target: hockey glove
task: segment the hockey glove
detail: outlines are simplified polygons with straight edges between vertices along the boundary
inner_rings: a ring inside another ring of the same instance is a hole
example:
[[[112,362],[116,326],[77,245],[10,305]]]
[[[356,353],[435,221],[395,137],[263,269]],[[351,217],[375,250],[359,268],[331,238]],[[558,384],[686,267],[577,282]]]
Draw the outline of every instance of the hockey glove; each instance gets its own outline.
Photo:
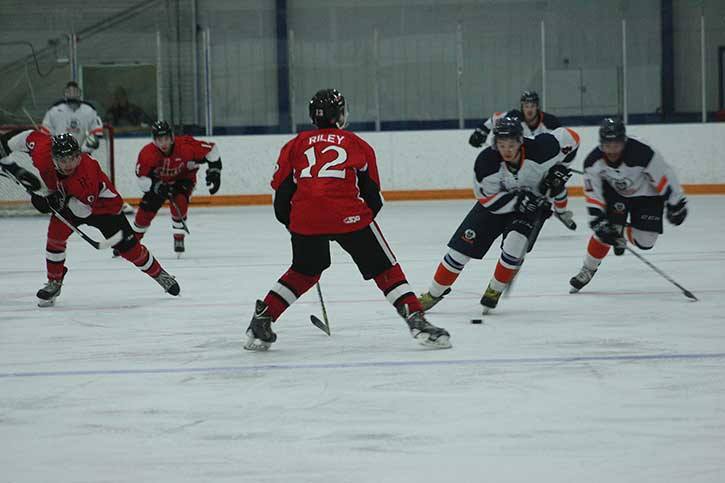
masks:
[[[556,196],[562,193],[566,188],[565,186],[572,174],[568,167],[562,164],[556,164],[550,168],[547,174],[542,181],[540,191],[545,193],[548,188],[550,196]]]
[[[92,151],[98,148],[99,146],[99,141],[97,137],[94,135],[90,134],[86,137],[85,142],[85,147],[87,151]]]
[[[517,201],[515,206],[515,210],[528,220],[534,220],[540,213],[550,215],[551,213],[550,205],[544,197],[536,195],[530,191],[526,190],[521,190],[517,196]]]
[[[51,211],[46,198],[42,196],[31,193],[31,203],[36,210],[41,213],[46,214],[50,213]]]
[[[598,218],[591,223],[591,227],[598,239],[602,241],[603,243],[614,246],[620,246],[624,240],[623,240],[619,231],[605,218]]]
[[[216,161],[209,161],[206,172],[206,184],[209,188],[210,195],[216,194],[220,188],[221,180],[221,175],[222,163],[220,159]]]
[[[469,139],[469,144],[476,148],[480,148],[485,142],[487,138],[487,133],[478,127],[471,135]]]
[[[165,183],[160,180],[153,181],[153,183],[151,188],[152,192],[161,198],[164,199],[168,198],[171,193],[172,188],[170,184]]]
[[[175,196],[178,194],[184,194],[190,196],[193,190],[194,186],[193,181],[187,179],[183,179],[175,182],[171,185],[170,196]]]
[[[667,204],[666,209],[667,210],[666,214],[668,221],[672,224],[676,226],[680,225],[685,219],[688,213],[687,206],[687,200],[683,197],[679,202],[674,205]]]
[[[49,208],[55,211],[61,211],[65,207],[66,201],[64,194],[60,191],[53,191],[44,198]]]

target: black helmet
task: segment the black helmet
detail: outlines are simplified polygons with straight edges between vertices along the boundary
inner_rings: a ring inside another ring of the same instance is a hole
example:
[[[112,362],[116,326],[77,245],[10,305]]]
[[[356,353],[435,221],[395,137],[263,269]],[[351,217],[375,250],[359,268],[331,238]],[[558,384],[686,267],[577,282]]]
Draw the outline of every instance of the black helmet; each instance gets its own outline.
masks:
[[[526,90],[522,94],[520,98],[520,102],[521,104],[526,103],[534,103],[538,106],[540,103],[539,95],[536,93],[538,92]]]
[[[63,134],[56,135],[52,137],[52,158],[63,158],[71,155],[80,153],[80,148],[78,142],[72,134],[68,133],[61,133]]]
[[[63,175],[69,175],[77,168],[81,161],[79,144],[73,135],[69,133],[63,133],[52,137],[52,145],[51,150],[53,163],[56,170]]]
[[[494,136],[494,140],[501,138],[512,138],[520,140],[523,138],[523,127],[519,118],[507,115],[496,121],[493,131]]]
[[[167,121],[162,121],[156,120],[158,121],[153,122],[151,127],[152,133],[153,138],[156,138],[168,135],[173,137],[173,130],[170,126]]]
[[[618,141],[626,141],[626,129],[622,119],[607,117],[601,122],[599,132],[599,140],[600,144],[605,142]]]
[[[319,128],[329,128],[336,127],[341,128],[345,126],[347,117],[345,97],[335,89],[324,89],[318,91],[311,99],[309,103],[309,116],[313,124]]]

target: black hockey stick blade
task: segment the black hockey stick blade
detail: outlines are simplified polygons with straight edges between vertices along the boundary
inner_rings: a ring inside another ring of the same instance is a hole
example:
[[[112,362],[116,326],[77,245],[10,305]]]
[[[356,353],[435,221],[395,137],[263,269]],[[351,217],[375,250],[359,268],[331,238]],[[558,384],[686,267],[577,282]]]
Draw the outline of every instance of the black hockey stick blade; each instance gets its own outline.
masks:
[[[329,336],[331,336],[330,330],[328,325],[324,323],[324,322],[314,315],[310,316],[311,323],[324,332]]]
[[[688,298],[694,301],[700,300],[691,292],[678,283],[673,279],[636,251],[627,244],[625,246],[626,250],[635,256],[641,261],[666,280],[681,290],[682,293]]]

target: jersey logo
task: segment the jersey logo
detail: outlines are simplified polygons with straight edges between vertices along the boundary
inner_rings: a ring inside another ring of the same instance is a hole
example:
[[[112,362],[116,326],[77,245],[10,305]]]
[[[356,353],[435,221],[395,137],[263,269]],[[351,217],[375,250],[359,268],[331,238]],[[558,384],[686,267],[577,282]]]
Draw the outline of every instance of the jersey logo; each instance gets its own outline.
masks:
[[[462,239],[466,242],[470,244],[472,244],[475,239],[477,235],[475,231],[472,229],[466,229],[463,234],[463,235]]]
[[[35,145],[36,145],[34,141],[31,141],[26,143],[28,149],[32,151],[35,147]]]
[[[629,178],[623,178],[621,179],[615,179],[614,182],[614,186],[617,191],[623,192],[627,191],[631,187],[633,183],[632,182]]]
[[[626,210],[626,205],[622,202],[616,202],[613,204],[613,208],[615,212],[620,213],[624,213]]]
[[[343,223],[348,224],[353,224],[359,222],[361,219],[361,217],[357,215],[353,216],[349,216],[345,218],[344,217]]]
[[[92,204],[95,200],[95,196],[93,195],[89,195],[87,198],[88,204]]]
[[[77,119],[76,118],[72,118],[70,121],[70,125],[71,129],[76,130],[77,130],[79,123]]]

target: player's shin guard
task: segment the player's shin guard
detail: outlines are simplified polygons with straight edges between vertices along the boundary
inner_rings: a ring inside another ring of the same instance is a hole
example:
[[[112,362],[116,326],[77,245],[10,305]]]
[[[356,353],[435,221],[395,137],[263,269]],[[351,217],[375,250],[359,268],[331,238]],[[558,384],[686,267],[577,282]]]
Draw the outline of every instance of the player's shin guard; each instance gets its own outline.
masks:
[[[264,299],[264,303],[268,308],[268,313],[272,321],[276,321],[285,310],[319,281],[320,274],[312,276],[303,274],[295,271],[290,268],[277,282],[268,293]]]
[[[579,291],[591,281],[599,266],[608,253],[611,247],[601,241],[595,236],[591,236],[587,247],[587,251],[582,268],[575,276],[570,279],[571,288],[569,293],[575,293]]]
[[[423,309],[418,299],[414,294],[399,264],[395,264],[374,278],[376,284],[384,294],[387,300],[400,312],[402,307],[407,307],[407,313],[422,312]]]
[[[52,280],[59,281],[63,279],[65,265],[67,240],[48,238],[46,245],[46,263],[48,280]]]
[[[153,219],[156,215],[156,212],[146,210],[142,208],[139,208],[132,224],[132,228],[137,239],[137,240],[141,240],[145,234],[149,227]]]

